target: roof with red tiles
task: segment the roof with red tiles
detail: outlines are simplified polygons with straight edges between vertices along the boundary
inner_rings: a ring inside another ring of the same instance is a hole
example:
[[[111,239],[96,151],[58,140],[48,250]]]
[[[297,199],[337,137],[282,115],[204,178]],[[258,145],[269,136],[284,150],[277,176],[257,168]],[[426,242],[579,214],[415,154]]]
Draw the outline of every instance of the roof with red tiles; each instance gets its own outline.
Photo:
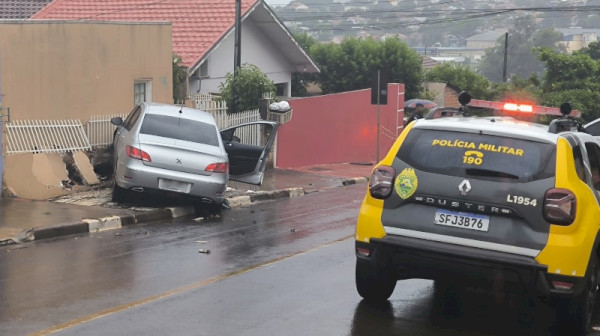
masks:
[[[173,51],[183,59],[183,65],[193,68],[199,65],[198,63],[235,25],[235,0],[93,0],[55,0],[32,17],[32,19],[55,20],[73,20],[155,22],[156,21],[172,23],[173,45]],[[243,20],[247,13],[259,4],[263,4],[261,0],[241,0],[241,15]]]
[[[39,11],[53,0],[2,0],[0,3],[0,19],[27,19]]]

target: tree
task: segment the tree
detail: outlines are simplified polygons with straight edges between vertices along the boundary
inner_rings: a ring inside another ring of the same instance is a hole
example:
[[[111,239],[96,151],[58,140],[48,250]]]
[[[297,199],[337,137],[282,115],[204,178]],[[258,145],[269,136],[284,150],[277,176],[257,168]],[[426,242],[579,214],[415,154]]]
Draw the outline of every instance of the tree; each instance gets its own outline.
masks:
[[[291,80],[291,95],[295,97],[307,96],[307,85],[312,82],[316,82],[316,75],[309,73],[293,73]],[[301,33],[303,34],[293,35],[296,40],[305,51],[310,55],[310,48],[314,45],[318,43],[313,37],[306,33]]]
[[[596,60],[600,60],[600,44],[599,40],[594,42],[590,42],[588,46],[583,48],[578,51],[574,52],[575,53],[581,53],[585,54],[589,56],[593,59]]]
[[[319,65],[321,72],[318,76],[318,81],[324,93],[331,93],[370,88],[372,83],[372,77],[378,68],[386,72],[389,82],[405,83],[406,99],[418,97],[421,91],[421,86],[423,77],[421,57],[404,43],[397,39],[389,38],[382,41],[376,41],[372,38],[362,39],[347,37],[339,44],[328,43],[315,45],[310,49],[311,56]]]
[[[469,92],[473,98],[487,100],[492,99],[493,93],[491,89],[491,82],[483,76],[477,73],[466,66],[458,65],[451,63],[443,63],[425,72],[425,77],[427,82],[438,82],[451,84],[457,86],[462,90]]]
[[[524,16],[516,19],[513,27],[508,31],[509,37],[507,51],[507,77],[517,74],[521,77],[528,77],[535,74],[540,77],[543,74],[544,68],[543,64],[532,50],[536,47],[546,46],[557,51],[564,51],[565,47],[557,42],[562,41],[563,37],[562,33],[556,31],[551,28],[541,30],[536,32],[537,26],[532,16]],[[503,71],[505,43],[505,36],[503,35],[498,41],[496,45],[486,51],[479,68],[479,72],[489,79],[494,82],[499,82],[503,81]]]
[[[594,59],[585,52],[576,52],[571,55],[564,53],[558,53],[548,48],[540,48],[536,50],[541,61],[545,62],[547,71],[542,86],[542,101],[544,105],[559,107],[563,102],[570,102],[574,108],[582,111],[582,118],[586,121],[590,121],[600,117],[600,61]]]
[[[173,80],[172,78],[173,92],[173,102],[177,104],[186,100],[187,94],[187,68],[181,64],[182,60],[177,54],[173,54],[172,72]]]
[[[514,74],[507,83],[500,83],[494,84],[492,88],[494,100],[505,101],[517,101],[524,102],[539,103],[540,99],[540,89],[541,83],[539,79],[535,74],[525,80]]]
[[[231,73],[227,73],[225,81],[219,85],[222,100],[226,101],[229,109],[229,113],[233,113],[250,110],[258,108],[258,103],[264,94],[269,94],[274,97],[276,91],[274,83],[255,65],[245,63],[238,69],[237,74]],[[237,89],[239,99],[236,103],[234,99],[234,88]]]

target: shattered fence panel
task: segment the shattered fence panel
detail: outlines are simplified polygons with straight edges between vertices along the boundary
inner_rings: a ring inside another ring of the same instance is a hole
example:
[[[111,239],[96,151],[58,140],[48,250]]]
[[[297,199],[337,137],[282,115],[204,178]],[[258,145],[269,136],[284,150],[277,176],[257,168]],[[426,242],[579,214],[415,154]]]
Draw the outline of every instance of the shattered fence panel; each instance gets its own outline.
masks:
[[[64,152],[82,150],[90,150],[91,148],[89,141],[82,124],[80,120],[14,120],[6,124],[7,138],[6,150],[7,154],[26,153],[49,153]]]
[[[115,131],[116,127],[115,125],[111,124],[111,119],[115,117],[120,117],[124,120],[127,116],[127,114],[116,114],[114,115],[92,116],[86,126],[88,138],[91,146],[94,147],[106,147],[112,144],[114,131]]]

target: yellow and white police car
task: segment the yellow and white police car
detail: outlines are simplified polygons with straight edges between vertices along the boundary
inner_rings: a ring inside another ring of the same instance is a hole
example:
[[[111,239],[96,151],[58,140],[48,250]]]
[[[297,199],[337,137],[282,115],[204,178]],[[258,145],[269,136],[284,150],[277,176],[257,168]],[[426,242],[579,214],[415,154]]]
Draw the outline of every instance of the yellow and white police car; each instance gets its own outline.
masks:
[[[594,137],[584,132],[578,123],[568,115],[569,105],[560,107],[565,116],[545,125],[498,116],[490,117],[459,117],[432,119],[420,119],[408,125],[385,156],[372,171],[367,192],[360,209],[355,232],[356,286],[358,293],[366,300],[375,301],[388,300],[399,280],[414,278],[432,279],[437,282],[489,287],[496,281],[502,281],[504,290],[531,297],[556,307],[558,322],[573,334],[586,334],[597,297],[600,274],[599,248],[600,208],[600,144]],[[471,98],[463,95],[460,103],[466,105]]]

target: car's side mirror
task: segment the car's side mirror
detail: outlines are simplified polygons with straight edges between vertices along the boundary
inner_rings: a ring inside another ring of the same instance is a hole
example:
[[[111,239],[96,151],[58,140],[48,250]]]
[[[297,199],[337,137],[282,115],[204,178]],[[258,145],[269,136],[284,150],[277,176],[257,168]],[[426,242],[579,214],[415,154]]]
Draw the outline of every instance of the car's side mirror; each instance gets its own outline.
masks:
[[[111,118],[111,124],[115,125],[116,126],[122,126],[123,124],[123,119],[120,117],[113,117],[115,118]]]

